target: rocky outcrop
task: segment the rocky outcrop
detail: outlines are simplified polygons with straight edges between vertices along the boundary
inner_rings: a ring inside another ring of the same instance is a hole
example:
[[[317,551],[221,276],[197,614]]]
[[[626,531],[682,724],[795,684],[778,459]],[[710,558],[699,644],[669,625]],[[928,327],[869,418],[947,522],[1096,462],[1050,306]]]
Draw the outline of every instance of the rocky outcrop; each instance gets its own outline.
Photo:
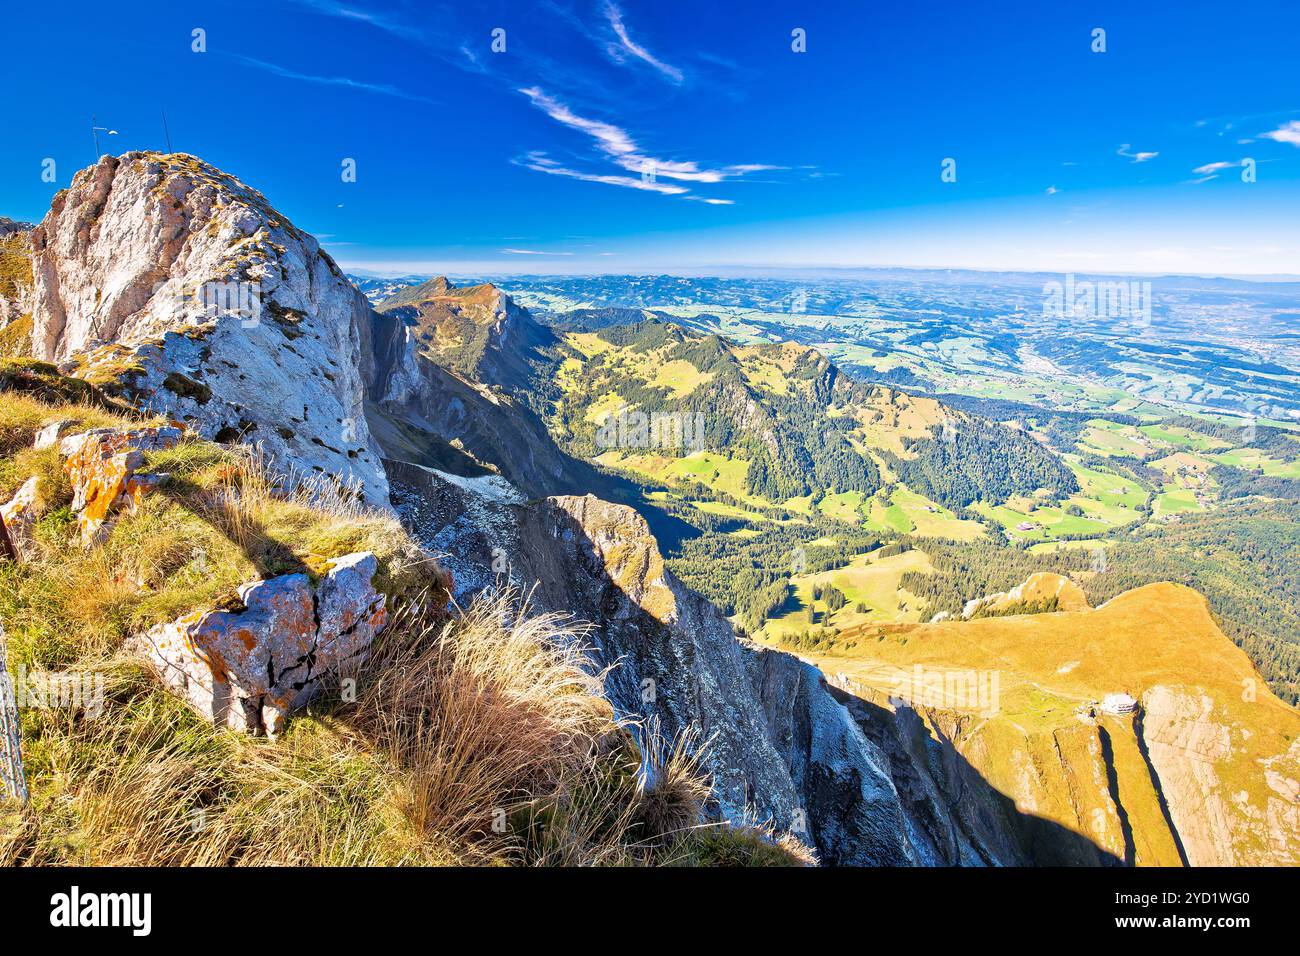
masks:
[[[31,557],[35,549],[32,532],[36,520],[37,494],[39,478],[31,477],[25,481],[9,502],[0,507],[0,518],[18,560],[25,561]]]
[[[453,372],[465,380],[507,387],[527,380],[530,352],[555,345],[553,332],[538,323],[499,288],[490,283],[457,288],[444,277],[437,277],[426,282],[402,289],[377,308],[378,314],[396,319],[434,363]]]
[[[57,445],[73,491],[71,507],[76,516],[82,543],[88,545],[98,540],[114,516],[124,510],[133,513],[144,496],[157,488],[168,477],[161,473],[141,473],[145,453],[173,447],[183,437],[180,428],[170,426],[124,429],[102,428],[61,438],[69,423],[60,420],[38,430],[34,447],[39,450]],[[33,551],[32,530],[37,518],[39,479],[31,476],[22,486],[11,501],[0,508],[0,516],[19,559],[26,559]]]
[[[786,653],[762,649],[739,639],[718,609],[680,583],[666,567],[645,519],[632,509],[590,496],[558,496],[528,503],[499,478],[466,479],[395,462],[388,463],[398,512],[453,577],[457,600],[468,600],[476,590],[509,582],[527,589],[536,609],[564,611],[595,626],[590,637],[600,668],[608,667],[604,691],[618,712],[628,718],[656,718],[666,733],[676,734],[694,725],[708,741],[707,758],[714,785],[715,814],[733,820],[768,820],[816,845],[824,862],[839,864],[907,864],[918,862],[885,758],[831,695],[817,670]]]
[[[67,363],[89,380],[130,395],[141,408],[178,419],[205,438],[223,441],[258,440],[283,469],[330,474],[358,484],[371,503],[387,505],[387,483],[365,421],[359,353],[371,308],[312,237],[294,227],[257,192],[231,176],[185,154],[128,153],[119,158],[108,156],[75,176],[71,187],[55,196],[50,212],[33,233],[33,347],[37,357]]]
[[[965,604],[961,616],[966,620],[978,614],[999,614],[1014,613],[1021,609],[1038,610],[1049,607],[1058,611],[1077,611],[1091,609],[1086,596],[1078,584],[1064,576],[1053,572],[1034,572],[1025,581],[1005,592],[1000,592],[969,601]]]
[[[764,715],[767,735],[791,774],[791,781],[809,823],[809,837],[815,842],[823,859],[842,865],[914,865],[929,862],[917,848],[901,791],[892,776],[888,759],[866,735],[847,708],[831,694],[820,670],[790,654],[746,644],[744,659]]]
[[[497,471],[528,497],[606,489],[612,483],[587,464],[561,451],[528,400],[531,365],[544,363],[543,351],[554,343],[553,336],[496,287],[484,285],[458,289],[440,278],[398,293],[373,316],[363,358],[371,429],[387,458],[470,476]]]
[[[214,724],[249,733],[279,735],[289,714],[305,705],[316,695],[325,676],[347,674],[365,660],[373,640],[388,619],[384,597],[373,586],[377,558],[368,552],[337,558],[316,587],[305,574],[297,573],[249,583],[239,589],[242,609],[201,611],[155,627],[133,643],[146,656],[164,685]]]
[[[161,474],[138,474],[144,463],[144,452],[169,448],[179,442],[182,434],[179,428],[167,426],[125,430],[99,429],[62,439],[59,444],[60,453],[65,457],[64,467],[73,487],[72,509],[76,514],[83,543],[88,544],[96,540],[113,514],[124,508],[134,511],[143,496],[157,487],[166,476]]]
[[[0,238],[6,237],[15,233],[19,233],[29,231],[35,228],[34,224],[26,222],[17,221],[5,216],[0,216]]]

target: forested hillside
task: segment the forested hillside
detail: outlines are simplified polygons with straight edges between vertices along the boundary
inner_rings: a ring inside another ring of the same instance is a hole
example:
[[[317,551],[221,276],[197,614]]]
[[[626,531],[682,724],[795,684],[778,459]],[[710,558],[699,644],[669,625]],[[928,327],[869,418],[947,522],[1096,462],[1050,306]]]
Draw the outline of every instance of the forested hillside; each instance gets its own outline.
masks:
[[[1057,497],[1078,489],[1070,469],[1047,449],[1013,429],[845,375],[816,350],[793,344],[740,346],[716,335],[703,335],[656,319],[563,336],[554,375],[559,388],[545,393],[554,403],[546,411],[554,431],[577,457],[596,457],[612,450],[649,448],[661,457],[679,458],[701,451],[714,452],[743,467],[743,478],[731,489],[775,507],[793,499],[853,492],[868,498],[886,485],[885,467],[920,492],[958,509],[978,500],[995,501],[1044,488]],[[648,424],[638,436],[615,430],[629,417]],[[656,429],[656,420],[674,417],[673,428]]]

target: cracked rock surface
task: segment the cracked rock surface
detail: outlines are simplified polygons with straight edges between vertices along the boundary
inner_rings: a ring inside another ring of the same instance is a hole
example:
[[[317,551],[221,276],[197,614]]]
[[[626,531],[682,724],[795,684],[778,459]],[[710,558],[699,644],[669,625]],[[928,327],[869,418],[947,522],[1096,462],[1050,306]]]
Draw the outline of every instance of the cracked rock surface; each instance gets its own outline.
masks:
[[[289,714],[310,702],[327,674],[345,674],[364,662],[374,638],[388,621],[385,599],[371,584],[378,565],[374,553],[361,552],[333,560],[329,571],[314,588],[307,574],[295,573],[245,584],[238,590],[243,609],[199,611],[155,627],[135,640],[165,686],[215,725],[253,734],[279,735]]]
[[[49,213],[32,234],[33,353],[128,397],[143,411],[167,415],[208,439],[258,441],[284,470],[331,475],[358,485],[370,504],[387,507],[387,482],[366,423],[359,355],[372,316],[369,304],[312,237],[293,226],[259,192],[191,155],[131,152],[119,157],[108,156],[75,176],[71,187],[55,196]]]

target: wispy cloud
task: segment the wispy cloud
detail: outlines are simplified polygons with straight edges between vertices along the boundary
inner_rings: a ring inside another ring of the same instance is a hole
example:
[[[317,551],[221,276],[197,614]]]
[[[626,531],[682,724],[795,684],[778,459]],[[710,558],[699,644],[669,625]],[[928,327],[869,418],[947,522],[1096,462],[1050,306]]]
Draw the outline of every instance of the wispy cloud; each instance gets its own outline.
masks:
[[[387,84],[378,84],[363,81],[344,76],[331,76],[303,73],[269,62],[237,54],[228,54],[231,58],[250,66],[286,78],[322,85],[336,86],[400,98],[418,102],[433,103],[434,101],[426,97],[408,92]]]
[[[587,173],[567,167],[552,159],[543,152],[534,151],[529,153],[523,158],[514,160],[515,163],[533,171],[584,181],[654,192],[667,195],[680,195],[689,192],[686,187],[649,180],[645,178],[621,175]]]
[[[409,24],[391,18],[380,12],[363,8],[353,3],[346,3],[339,0],[291,0],[319,14],[367,24],[396,36],[411,39],[413,31]]]
[[[1116,154],[1130,159],[1132,163],[1142,163],[1155,158],[1159,155],[1158,151],[1141,151],[1133,152],[1131,144],[1125,144],[1121,145]]]
[[[525,249],[513,248],[504,248],[499,251],[504,254],[517,255],[544,256],[571,256],[575,253],[568,251],[549,251]]]
[[[1242,161],[1217,161],[1194,168],[1192,172],[1199,177],[1190,181],[1195,184],[1201,183],[1218,178],[1219,173],[1224,170],[1241,166]]]
[[[690,191],[685,188],[659,183],[659,179],[698,183],[716,183],[739,178],[751,173],[782,168],[765,164],[734,164],[705,168],[695,161],[668,160],[651,156],[644,152],[628,132],[613,124],[580,116],[565,104],[545,93],[537,86],[519,90],[536,106],[552,119],[591,138],[597,151],[625,171],[640,174],[635,188],[644,188],[665,194],[680,195]],[[577,174],[572,170],[556,174],[621,185],[629,185],[630,177]],[[540,171],[552,172],[559,165],[550,160],[548,168]],[[716,200],[713,205],[731,205],[731,200]]]
[[[1288,143],[1295,146],[1300,147],[1300,120],[1291,120],[1273,131],[1259,134],[1263,138],[1271,139],[1281,143]]]
[[[1060,191],[1055,185],[1050,185],[1045,191],[1046,195],[1054,195]]]
[[[631,38],[624,22],[622,10],[612,2],[605,2],[605,14],[622,47],[610,45],[609,51],[614,58],[622,61],[623,51],[645,62],[678,86],[686,80],[683,72],[677,68],[660,60]]]

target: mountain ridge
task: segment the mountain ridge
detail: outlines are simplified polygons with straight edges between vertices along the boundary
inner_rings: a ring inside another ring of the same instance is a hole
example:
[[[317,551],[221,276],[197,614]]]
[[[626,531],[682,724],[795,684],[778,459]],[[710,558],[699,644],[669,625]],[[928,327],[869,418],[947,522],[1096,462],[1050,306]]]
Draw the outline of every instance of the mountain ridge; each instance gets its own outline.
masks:
[[[1030,438],[929,399],[853,380],[817,351],[796,345],[743,346],[654,321],[589,333],[549,330],[491,283],[459,289],[439,278],[401,292],[374,310],[317,245],[247,186],[189,156],[131,153],[79,173],[34,235],[34,351],[146,412],[174,418],[201,437],[229,444],[263,442],[279,469],[358,480],[367,499],[399,516],[409,534],[450,571],[453,596],[465,601],[508,584],[531,589],[540,610],[567,613],[591,622],[607,699],[622,718],[660,722],[676,737],[698,728],[711,740],[702,757],[713,780],[709,813],[739,823],[750,813],[807,839],[830,864],[1089,863],[1165,861],[1178,840],[1192,862],[1209,860],[1219,833],[1244,860],[1290,860],[1298,746],[1266,754],[1264,830],[1249,812],[1261,789],[1243,804],[1209,785],[1196,747],[1222,741],[1224,688],[1205,696],[1164,678],[1139,689],[1146,727],[1120,730],[1103,717],[1027,734],[980,737],[961,709],[896,704],[863,679],[824,677],[875,660],[854,650],[912,665],[910,637],[936,634],[953,645],[944,659],[916,658],[924,666],[994,670],[989,658],[960,656],[971,635],[1047,634],[1068,645],[1077,621],[1106,622],[1138,605],[1166,631],[1196,602],[1169,585],[1135,599],[1124,594],[1098,609],[916,625],[873,625],[840,637],[835,653],[787,650],[741,638],[720,611],[674,575],[648,519],[647,489],[593,465],[630,465],[626,447],[597,448],[598,429],[618,411],[704,415],[704,446],[732,462],[749,452],[743,477],[710,460],[707,480],[749,496],[776,521],[803,495],[869,495],[905,477],[957,505],[987,488],[999,454],[1024,458],[999,481],[1031,494],[1044,476],[1066,491],[1074,476]],[[1118,759],[1158,768],[1140,815],[1149,825],[1142,856],[1119,822],[1126,804],[1109,787],[1106,770]],[[262,310],[255,324],[228,303],[210,314],[176,292],[209,282],[257,282]],[[1053,803],[1077,779],[1088,779],[1087,800],[1063,815]],[[1235,652],[1205,611],[1194,634]],[[1168,843],[1154,817],[1163,787],[1172,793]],[[1028,766],[1042,786],[1027,797],[1007,775]],[[1207,768],[1239,770],[1241,753],[1229,747]],[[1061,680],[1081,681],[1091,668],[1076,663]],[[1279,739],[1261,735],[1249,753]],[[1197,795],[1219,815],[1207,821]],[[591,496],[606,489],[629,503]]]

